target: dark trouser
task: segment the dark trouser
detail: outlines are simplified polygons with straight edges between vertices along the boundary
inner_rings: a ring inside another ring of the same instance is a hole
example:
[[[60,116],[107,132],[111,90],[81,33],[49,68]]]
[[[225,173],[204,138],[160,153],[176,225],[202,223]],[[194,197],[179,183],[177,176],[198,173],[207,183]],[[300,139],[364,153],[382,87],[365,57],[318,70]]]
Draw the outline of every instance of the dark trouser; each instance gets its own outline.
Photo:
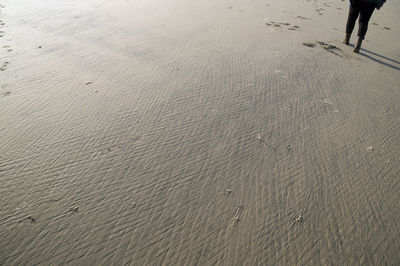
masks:
[[[350,0],[350,4],[351,2],[347,23],[346,28],[346,32],[347,34],[351,34],[354,28],[357,19],[359,15],[359,25],[358,36],[363,39],[364,39],[365,36],[368,28],[368,24],[374,10],[376,6],[376,4],[372,3],[359,1],[355,0]]]

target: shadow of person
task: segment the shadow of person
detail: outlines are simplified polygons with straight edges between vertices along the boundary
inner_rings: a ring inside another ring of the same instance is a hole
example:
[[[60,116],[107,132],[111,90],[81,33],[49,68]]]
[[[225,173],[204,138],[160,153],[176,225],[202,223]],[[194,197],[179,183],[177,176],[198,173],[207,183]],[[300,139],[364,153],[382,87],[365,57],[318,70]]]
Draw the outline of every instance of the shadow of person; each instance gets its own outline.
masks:
[[[363,48],[361,48],[361,50],[373,55],[384,59],[388,61],[390,61],[394,63],[399,65],[400,67],[400,61],[395,60],[381,55],[376,53]]]
[[[400,70],[400,64],[399,67],[389,63],[383,61],[377,58],[371,56],[365,53],[362,53],[361,51],[366,50],[362,49],[360,50],[360,55],[361,55],[371,60],[386,66],[396,70]]]
[[[396,70],[400,70],[400,61],[395,60],[387,57],[368,50],[363,48],[361,48],[360,51],[360,55],[361,55],[371,60],[386,66]],[[386,62],[382,60],[390,61],[388,62]],[[354,45],[350,45],[353,47],[354,47]]]

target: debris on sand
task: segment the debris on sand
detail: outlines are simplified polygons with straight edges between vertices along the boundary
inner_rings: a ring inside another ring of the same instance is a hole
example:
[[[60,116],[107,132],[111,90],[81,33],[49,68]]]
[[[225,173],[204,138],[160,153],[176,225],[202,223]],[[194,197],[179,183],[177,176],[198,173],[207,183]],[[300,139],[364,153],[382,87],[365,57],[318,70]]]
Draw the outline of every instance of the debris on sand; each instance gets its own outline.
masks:
[[[304,218],[300,215],[297,217],[296,217],[294,222],[295,224],[299,224],[303,223]]]
[[[34,217],[30,216],[29,215],[26,219],[30,221],[32,223],[36,223],[36,219]]]
[[[87,81],[85,84],[87,85],[92,84],[92,81]]]
[[[330,105],[334,105],[333,104],[329,99],[325,98],[322,99],[322,100],[324,104]]]
[[[225,196],[227,196],[231,194],[232,192],[232,190],[230,189],[226,189],[224,193]]]
[[[233,225],[235,225],[239,223],[240,222],[240,218],[243,212],[244,207],[242,206],[238,206],[234,215],[232,219]]]
[[[286,150],[287,152],[291,152],[292,151],[291,144],[289,144],[286,146]]]
[[[295,217],[293,221],[290,226],[290,228],[292,228],[297,225],[301,225],[302,224],[304,220],[303,216],[299,215],[300,216]]]
[[[373,146],[369,146],[365,148],[367,149],[366,150],[370,151],[374,150],[374,147]]]
[[[22,220],[21,223],[24,222],[36,223],[37,222],[36,218],[35,218],[31,216],[28,216]]]
[[[277,151],[277,148],[274,147],[266,142],[261,135],[262,134],[257,134],[257,140],[258,140],[275,151]]]
[[[79,212],[79,206],[72,206],[69,208],[69,212],[71,213],[75,213]]]

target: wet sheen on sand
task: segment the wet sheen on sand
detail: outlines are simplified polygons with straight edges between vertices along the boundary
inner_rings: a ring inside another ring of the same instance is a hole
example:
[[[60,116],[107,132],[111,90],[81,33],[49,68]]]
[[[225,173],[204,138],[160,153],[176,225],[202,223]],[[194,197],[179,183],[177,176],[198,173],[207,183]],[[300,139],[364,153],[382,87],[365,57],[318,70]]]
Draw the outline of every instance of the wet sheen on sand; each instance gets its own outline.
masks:
[[[55,265],[69,263],[76,265],[115,264],[152,265],[394,265],[400,262],[400,198],[399,187],[400,165],[400,100],[398,3],[389,3],[371,18],[370,31],[359,56],[351,48],[340,43],[348,5],[340,1],[254,0],[189,1],[185,0],[44,1],[4,0],[0,8],[0,265]]]

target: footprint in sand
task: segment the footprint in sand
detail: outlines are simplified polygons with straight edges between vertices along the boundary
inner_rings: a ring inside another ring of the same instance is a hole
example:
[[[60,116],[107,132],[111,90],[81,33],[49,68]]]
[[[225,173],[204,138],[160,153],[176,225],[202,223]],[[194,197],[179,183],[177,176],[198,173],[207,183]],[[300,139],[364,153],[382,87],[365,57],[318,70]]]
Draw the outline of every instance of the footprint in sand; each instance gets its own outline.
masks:
[[[314,47],[317,45],[314,43],[308,42],[304,42],[303,45],[309,47],[313,48]]]
[[[298,19],[305,20],[312,20],[306,17],[301,16],[297,16]]]
[[[273,27],[280,29],[285,28],[288,30],[299,30],[300,28],[299,26],[295,25],[291,25],[290,23],[284,22],[280,22],[268,21],[270,22],[266,22],[265,25]]]
[[[11,91],[7,91],[3,93],[3,97],[5,97],[11,95]]]
[[[6,70],[8,65],[9,65],[9,62],[7,61],[5,61],[0,68],[0,71],[5,71]]]
[[[270,23],[271,22],[267,22],[264,24],[268,26],[281,27],[279,24],[276,24],[272,22]]]
[[[296,25],[294,26],[287,29],[289,30],[298,30],[300,27]]]
[[[382,27],[387,30],[391,30],[391,28],[387,27]]]
[[[317,41],[317,42],[321,47],[327,51],[336,55],[340,57],[343,57],[343,53],[342,50],[334,45],[328,44],[323,42]]]
[[[11,52],[12,50],[11,46],[7,45],[3,46],[3,49],[4,47],[7,52]]]
[[[324,42],[318,41],[314,42],[304,42],[303,45],[309,47],[313,48],[317,46],[317,45],[324,49],[325,50],[337,56],[341,57],[345,57],[345,55],[341,49],[334,45],[328,44]]]
[[[4,31],[0,31],[0,37],[3,37],[5,32]]]
[[[318,8],[315,9],[315,10],[318,14],[319,15],[324,15],[324,13],[322,13],[326,10],[323,8],[318,7]]]

